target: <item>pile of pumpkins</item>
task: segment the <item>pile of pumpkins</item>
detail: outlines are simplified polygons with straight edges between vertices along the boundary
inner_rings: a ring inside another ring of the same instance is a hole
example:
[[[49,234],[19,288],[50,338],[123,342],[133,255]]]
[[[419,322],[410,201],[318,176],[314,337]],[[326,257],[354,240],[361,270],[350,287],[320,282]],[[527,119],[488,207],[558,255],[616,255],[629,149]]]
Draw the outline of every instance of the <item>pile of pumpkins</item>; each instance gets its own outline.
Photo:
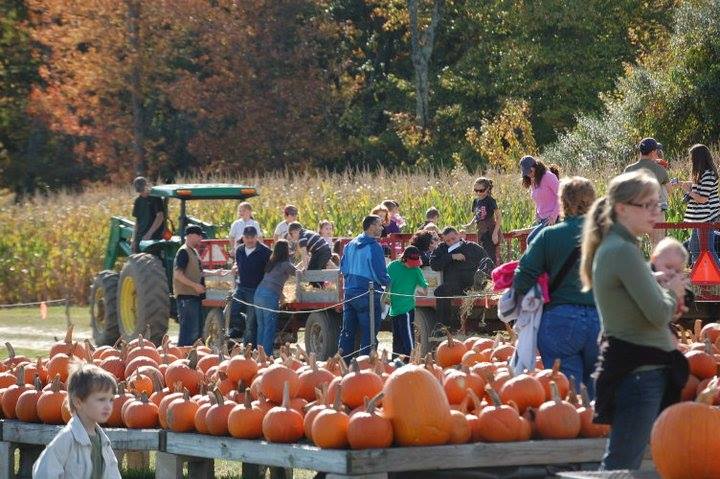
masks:
[[[51,347],[48,360],[18,356],[7,343],[9,357],[0,363],[0,402],[4,418],[61,425],[70,419],[65,388],[69,367],[75,358],[93,363],[114,375],[119,385],[107,427],[154,428],[289,443],[307,439],[322,448],[373,448],[457,444],[479,441],[492,442],[520,441],[537,438],[603,437],[609,429],[592,423],[593,410],[583,386],[578,394],[573,383],[559,371],[559,365],[533,373],[514,375],[506,365],[514,350],[513,345],[499,339],[472,337],[460,342],[450,336],[424,358],[414,354],[407,363],[389,360],[387,353],[357,357],[349,365],[338,355],[322,363],[298,347],[284,346],[276,359],[259,350],[238,346],[228,355],[199,343],[191,347],[177,347],[166,337],[158,348],[141,336],[129,342],[95,348],[88,342],[73,342],[71,326],[65,338]]]

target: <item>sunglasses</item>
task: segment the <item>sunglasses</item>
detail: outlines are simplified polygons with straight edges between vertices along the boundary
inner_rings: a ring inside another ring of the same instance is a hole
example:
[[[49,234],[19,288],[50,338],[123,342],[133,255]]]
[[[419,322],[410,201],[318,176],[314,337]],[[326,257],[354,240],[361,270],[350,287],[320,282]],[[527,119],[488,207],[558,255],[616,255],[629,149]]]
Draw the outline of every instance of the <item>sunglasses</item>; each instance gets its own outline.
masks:
[[[475,189],[473,190],[477,193],[484,193],[486,190],[486,188],[481,188],[483,189]]]

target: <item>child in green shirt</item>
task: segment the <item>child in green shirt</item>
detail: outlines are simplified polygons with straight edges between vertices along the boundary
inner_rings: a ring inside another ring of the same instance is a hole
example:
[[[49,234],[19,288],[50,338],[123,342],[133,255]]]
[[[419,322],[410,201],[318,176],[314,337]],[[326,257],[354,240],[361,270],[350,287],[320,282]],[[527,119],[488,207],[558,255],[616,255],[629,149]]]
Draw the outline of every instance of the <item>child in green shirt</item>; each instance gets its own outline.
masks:
[[[428,284],[424,277],[420,267],[422,263],[420,252],[415,246],[408,246],[404,251],[400,259],[393,261],[388,265],[387,270],[390,277],[390,284],[388,288],[390,299],[390,309],[389,316],[392,322],[393,332],[393,353],[403,355],[409,355],[414,346],[413,335],[413,329],[415,305],[415,292],[417,287],[423,287],[422,294],[426,296]]]

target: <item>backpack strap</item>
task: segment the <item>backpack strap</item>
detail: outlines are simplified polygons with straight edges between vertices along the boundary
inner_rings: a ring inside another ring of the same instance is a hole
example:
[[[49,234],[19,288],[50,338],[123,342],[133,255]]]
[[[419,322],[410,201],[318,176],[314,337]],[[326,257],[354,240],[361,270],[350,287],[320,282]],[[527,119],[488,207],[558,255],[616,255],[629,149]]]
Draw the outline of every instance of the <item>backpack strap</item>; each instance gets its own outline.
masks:
[[[580,258],[581,250],[580,246],[578,244],[571,252],[563,264],[560,270],[556,276],[552,281],[549,287],[549,292],[552,296],[553,291],[557,289],[565,278],[567,274],[570,270],[576,263],[579,258]]]

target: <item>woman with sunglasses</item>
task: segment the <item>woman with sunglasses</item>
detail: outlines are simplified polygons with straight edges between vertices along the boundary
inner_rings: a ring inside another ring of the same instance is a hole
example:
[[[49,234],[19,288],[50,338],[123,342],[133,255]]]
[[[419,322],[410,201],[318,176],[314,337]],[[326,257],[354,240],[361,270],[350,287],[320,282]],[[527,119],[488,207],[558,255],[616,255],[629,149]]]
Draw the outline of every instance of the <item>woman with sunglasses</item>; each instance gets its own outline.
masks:
[[[584,291],[592,290],[602,323],[601,357],[596,374],[595,422],[613,424],[600,470],[639,469],[654,421],[663,407],[680,400],[680,393],[688,378],[687,360],[676,348],[673,334],[669,326],[675,317],[677,301],[684,296],[687,280],[680,274],[668,276],[661,286],[654,276],[639,246],[639,237],[651,233],[660,215],[660,184],[648,172],[642,170],[616,176],[609,184],[606,196],[597,200],[586,216],[584,224],[580,273]]]
[[[484,249],[488,257],[492,260],[493,264],[497,264],[498,260],[497,255],[497,245],[499,245],[501,221],[502,221],[501,212],[492,194],[493,181],[485,177],[478,177],[475,182],[473,188],[476,196],[473,201],[472,206],[473,219],[463,228],[468,228],[474,225],[477,230],[477,241]]]

